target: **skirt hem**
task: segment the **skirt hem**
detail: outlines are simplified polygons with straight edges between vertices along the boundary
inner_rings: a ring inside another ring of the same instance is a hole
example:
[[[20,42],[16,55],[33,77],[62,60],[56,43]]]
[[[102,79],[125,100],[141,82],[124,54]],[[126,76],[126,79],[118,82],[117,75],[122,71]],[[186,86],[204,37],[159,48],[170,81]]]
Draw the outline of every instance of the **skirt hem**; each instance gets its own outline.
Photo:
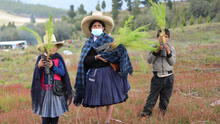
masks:
[[[101,107],[106,106],[113,105],[121,103],[126,102],[126,100],[129,98],[127,97],[122,101],[121,101],[110,104],[97,105],[93,105],[83,104],[83,107],[93,108],[97,107]]]

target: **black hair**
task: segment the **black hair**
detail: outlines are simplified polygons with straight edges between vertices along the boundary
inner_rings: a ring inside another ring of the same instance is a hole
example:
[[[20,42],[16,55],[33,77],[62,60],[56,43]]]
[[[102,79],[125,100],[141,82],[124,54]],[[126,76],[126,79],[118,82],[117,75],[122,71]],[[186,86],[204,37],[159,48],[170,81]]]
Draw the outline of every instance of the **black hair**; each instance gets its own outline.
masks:
[[[102,24],[101,25],[105,28],[105,26],[104,22],[103,22],[99,20],[95,20],[91,22],[89,26],[89,29],[91,33],[91,29],[94,23],[98,22]],[[104,28],[104,30],[105,30],[105,29]]]
[[[166,29],[165,27],[164,31],[167,36],[168,34],[169,39],[170,37],[170,33],[169,29]],[[159,37],[161,32],[163,31],[161,29],[157,31],[157,39]]]

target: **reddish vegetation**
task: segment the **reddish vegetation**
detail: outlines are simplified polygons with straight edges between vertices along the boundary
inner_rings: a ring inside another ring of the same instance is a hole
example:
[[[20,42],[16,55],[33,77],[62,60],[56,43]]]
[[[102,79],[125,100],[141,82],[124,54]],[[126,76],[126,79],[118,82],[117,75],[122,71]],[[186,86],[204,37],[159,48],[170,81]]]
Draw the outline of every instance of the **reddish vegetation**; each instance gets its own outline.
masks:
[[[148,123],[157,124],[171,124],[206,123],[220,123],[220,111],[219,106],[215,107],[211,107],[209,104],[219,99],[220,93],[220,75],[219,70],[208,70],[211,68],[219,68],[219,65],[215,63],[210,63],[206,64],[202,62],[201,63],[197,62],[189,63],[187,57],[176,62],[175,69],[175,84],[173,94],[171,98],[168,111],[165,117],[161,118],[158,114],[158,105],[155,106],[153,113],[153,117],[148,120],[142,120],[137,117],[138,114],[142,109],[149,91],[149,87],[152,74],[150,73],[145,73],[141,72],[141,68],[138,64],[138,61],[133,61],[135,71],[133,75],[129,77],[132,88],[129,94],[129,98],[126,103],[123,103],[115,106],[113,117],[114,119],[118,119],[125,123],[121,123],[114,121],[110,124],[144,124]],[[30,90],[21,85],[15,84],[14,85],[0,86],[0,99],[4,99],[5,96],[17,97],[20,96],[26,99],[22,101],[17,100],[13,104],[9,104],[10,108],[9,110],[5,112],[0,107],[0,123],[11,124],[40,124],[40,117],[33,114],[31,109]],[[81,107],[76,107],[73,105],[70,106],[70,111],[60,118],[60,124],[97,124],[96,118],[95,109],[89,109]],[[75,71],[77,67],[77,60],[73,57],[68,58],[67,55],[65,58],[72,62],[67,66],[70,72],[71,80],[75,79],[74,78]],[[133,56],[137,53],[132,53]],[[206,48],[207,46],[203,47]]]

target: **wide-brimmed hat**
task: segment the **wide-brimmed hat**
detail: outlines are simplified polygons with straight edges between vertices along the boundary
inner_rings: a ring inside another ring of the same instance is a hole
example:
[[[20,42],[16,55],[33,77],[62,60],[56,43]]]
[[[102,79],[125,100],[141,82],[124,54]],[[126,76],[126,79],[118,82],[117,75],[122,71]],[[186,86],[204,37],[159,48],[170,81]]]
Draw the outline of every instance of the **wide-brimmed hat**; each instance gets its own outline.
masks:
[[[48,39],[47,35],[44,35],[43,39],[44,43],[43,44],[39,44],[37,47],[37,49],[41,51],[43,47],[49,44],[51,44],[55,45],[58,49],[62,47],[64,43],[64,41],[57,41],[55,36],[53,33],[51,37],[51,41],[52,42],[48,43]]]
[[[104,23],[105,24],[105,28],[104,32],[108,34],[111,33],[112,30],[114,26],[114,22],[112,18],[108,16],[105,16],[101,13],[103,12],[96,11],[98,12],[94,12],[91,16],[88,16],[84,17],[81,23],[81,28],[84,34],[88,37],[90,37],[91,33],[90,29],[89,28],[90,25],[93,21],[98,20]]]

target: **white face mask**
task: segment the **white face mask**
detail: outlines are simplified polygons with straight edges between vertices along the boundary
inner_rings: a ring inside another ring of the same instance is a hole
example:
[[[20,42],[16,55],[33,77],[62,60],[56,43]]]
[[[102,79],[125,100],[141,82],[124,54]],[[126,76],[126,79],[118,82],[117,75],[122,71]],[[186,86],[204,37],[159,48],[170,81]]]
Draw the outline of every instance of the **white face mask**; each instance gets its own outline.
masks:
[[[92,32],[91,32],[94,36],[98,37],[99,36],[103,33],[103,29],[92,29]]]

